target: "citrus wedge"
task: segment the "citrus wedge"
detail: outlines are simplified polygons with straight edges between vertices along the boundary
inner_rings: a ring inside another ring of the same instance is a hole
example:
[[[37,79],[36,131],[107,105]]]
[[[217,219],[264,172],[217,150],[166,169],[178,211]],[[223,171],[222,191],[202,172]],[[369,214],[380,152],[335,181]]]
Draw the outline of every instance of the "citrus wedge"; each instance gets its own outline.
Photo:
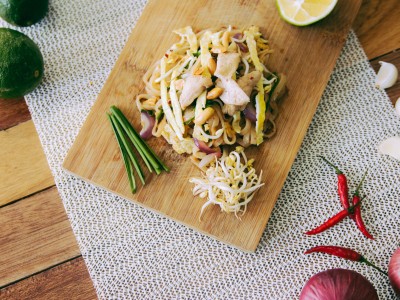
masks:
[[[293,25],[300,26],[304,26],[309,25],[318,21],[324,18],[331,13],[335,6],[338,0],[277,0],[276,2],[281,16],[285,21]]]

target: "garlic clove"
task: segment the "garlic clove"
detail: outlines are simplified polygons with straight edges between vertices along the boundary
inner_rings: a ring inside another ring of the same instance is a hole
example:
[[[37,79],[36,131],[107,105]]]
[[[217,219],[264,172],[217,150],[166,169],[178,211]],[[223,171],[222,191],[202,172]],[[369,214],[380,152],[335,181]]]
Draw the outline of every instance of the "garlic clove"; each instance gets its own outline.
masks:
[[[379,146],[378,145],[378,150],[381,154],[388,155],[400,161],[400,137],[398,136],[394,136],[396,137],[391,137],[381,142]]]
[[[381,66],[376,77],[375,84],[377,88],[384,89],[388,88],[392,86],[396,83],[398,76],[398,71],[395,65],[381,61],[379,62]]]
[[[399,117],[400,115],[400,98],[398,98],[395,104],[395,110]]]

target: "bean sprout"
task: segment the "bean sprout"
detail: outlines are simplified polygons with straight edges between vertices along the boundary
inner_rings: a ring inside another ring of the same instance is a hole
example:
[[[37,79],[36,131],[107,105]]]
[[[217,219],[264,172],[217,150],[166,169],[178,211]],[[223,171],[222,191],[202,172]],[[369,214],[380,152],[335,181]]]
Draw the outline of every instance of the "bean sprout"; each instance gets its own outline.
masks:
[[[213,164],[209,166],[205,173],[203,173],[203,178],[192,178],[188,181],[195,184],[193,190],[193,194],[202,198],[207,198],[207,202],[201,207],[200,219],[205,209],[205,208],[212,204],[220,206],[221,210],[228,213],[234,213],[237,218],[239,213],[244,214],[247,208],[247,204],[253,199],[255,192],[265,183],[261,183],[262,171],[257,175],[253,166],[254,159],[248,160],[244,152],[242,147],[236,147],[236,150],[231,152],[228,156],[223,156],[220,160],[216,159]]]

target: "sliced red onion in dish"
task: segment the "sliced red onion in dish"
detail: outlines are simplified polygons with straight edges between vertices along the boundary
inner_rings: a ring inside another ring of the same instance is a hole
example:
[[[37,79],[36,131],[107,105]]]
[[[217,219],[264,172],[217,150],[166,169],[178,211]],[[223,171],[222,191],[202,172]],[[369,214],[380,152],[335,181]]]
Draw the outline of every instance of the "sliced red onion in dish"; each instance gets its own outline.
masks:
[[[155,118],[145,111],[142,111],[141,114],[141,119],[142,129],[140,132],[140,136],[144,139],[146,140],[152,137],[152,131],[155,124]]]
[[[237,43],[238,46],[242,52],[247,53],[249,50],[247,46],[245,44],[241,43]]]
[[[256,110],[252,104],[250,102],[243,111],[244,114],[246,118],[253,122],[256,122],[257,118],[256,114]]]
[[[242,33],[239,32],[239,33],[234,34],[233,37],[232,37],[235,42],[243,41],[243,37],[244,37]]]
[[[247,53],[249,50],[247,46],[242,42],[238,42],[243,40],[243,34],[241,33],[235,33],[237,34],[233,35],[233,39],[240,49],[241,51]]]
[[[218,158],[221,157],[222,154],[220,148],[216,149],[213,149],[209,147],[206,143],[195,138],[193,138],[195,144],[200,151],[205,153],[208,154],[215,154]]]
[[[367,300],[379,300],[377,293],[373,285],[364,277],[360,274],[354,271],[345,269],[331,269],[316,274],[310,278],[303,288],[299,298],[301,300],[313,300],[317,299],[332,300],[356,300],[360,299]]]

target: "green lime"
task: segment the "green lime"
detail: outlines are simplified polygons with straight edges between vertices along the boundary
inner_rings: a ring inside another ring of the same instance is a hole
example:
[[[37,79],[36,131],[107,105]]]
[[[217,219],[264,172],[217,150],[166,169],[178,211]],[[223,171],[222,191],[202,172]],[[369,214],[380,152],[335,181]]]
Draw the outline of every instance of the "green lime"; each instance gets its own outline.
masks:
[[[0,28],[0,98],[16,98],[26,95],[39,85],[43,76],[44,67],[43,64],[43,57],[37,45],[27,36],[17,31],[6,28]]]
[[[6,21],[14,25],[21,26],[29,26],[36,23],[40,20],[47,14],[49,0],[0,0],[0,17]]]

